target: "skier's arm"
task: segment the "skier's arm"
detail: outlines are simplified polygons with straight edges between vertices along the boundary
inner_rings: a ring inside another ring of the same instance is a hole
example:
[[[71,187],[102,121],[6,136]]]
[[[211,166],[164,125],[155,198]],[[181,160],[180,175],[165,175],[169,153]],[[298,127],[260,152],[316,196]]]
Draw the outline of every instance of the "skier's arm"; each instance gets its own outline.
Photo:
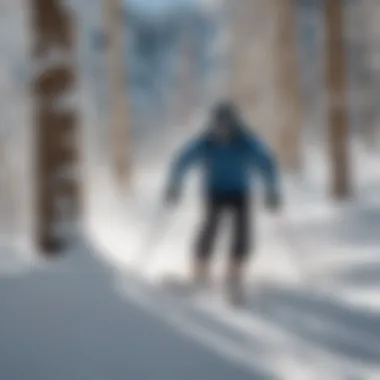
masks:
[[[202,155],[204,143],[203,139],[200,138],[192,141],[183,148],[176,156],[173,161],[171,165],[169,179],[169,189],[175,189],[178,191],[180,191],[183,182],[186,175],[191,167],[198,162],[198,160]]]
[[[277,161],[273,153],[267,148],[265,144],[255,137],[250,139],[249,144],[254,161],[257,167],[260,171],[263,177],[265,184],[268,196],[271,198],[279,199],[280,195],[279,175]]]

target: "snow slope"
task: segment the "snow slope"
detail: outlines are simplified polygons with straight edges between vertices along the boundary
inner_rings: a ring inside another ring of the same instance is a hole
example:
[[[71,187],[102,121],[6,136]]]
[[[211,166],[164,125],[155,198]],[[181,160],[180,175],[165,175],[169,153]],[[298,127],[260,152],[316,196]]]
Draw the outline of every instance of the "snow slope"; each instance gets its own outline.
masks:
[[[162,164],[155,168],[140,170],[136,185],[137,203],[127,199],[124,205],[118,202],[111,179],[99,172],[91,201],[94,205],[89,216],[89,227],[92,243],[88,243],[53,263],[37,260],[35,254],[22,247],[3,244],[0,257],[0,302],[2,306],[0,317],[0,378],[25,379],[139,379],[266,379],[325,380],[370,379],[380,375],[380,307],[378,299],[380,284],[379,230],[380,216],[378,158],[365,157],[358,147],[353,148],[361,163],[354,171],[358,195],[353,201],[336,206],[329,202],[324,191],[326,174],[316,154],[308,165],[314,174],[286,181],[287,206],[283,217],[276,218],[269,216],[258,206],[259,246],[249,272],[249,303],[246,310],[231,310],[217,299],[198,299],[191,302],[174,301],[162,295],[150,282],[169,270],[186,275],[194,226],[198,220],[198,201],[193,190],[197,179],[191,182],[182,207],[169,216],[167,224],[160,218],[157,245],[151,256],[147,255],[147,267],[143,277],[138,277],[132,266],[146,240],[165,174]],[[219,251],[221,258],[214,273],[222,274],[226,241],[222,240]]]
[[[258,367],[255,372],[244,370],[237,364],[221,360],[217,355],[179,335],[150,315],[140,310],[118,292],[113,271],[98,260],[92,247],[87,245],[69,253],[65,258],[53,264],[41,263],[32,266],[18,274],[0,275],[0,301],[1,305],[0,326],[0,379],[28,380],[69,379],[73,380],[164,379],[252,379],[252,372],[260,379],[264,378]]]
[[[121,292],[128,299],[164,321],[177,331],[204,346],[210,347],[226,360],[237,360],[247,368],[258,365],[276,379],[367,379],[380,374],[380,303],[378,297],[380,286],[380,240],[378,232],[380,225],[380,198],[378,194],[380,183],[378,169],[379,157],[367,156],[356,142],[353,146],[353,156],[358,164],[353,170],[357,196],[348,203],[331,204],[326,193],[328,173],[323,163],[324,151],[310,149],[306,163],[308,176],[285,179],[286,207],[282,217],[267,216],[258,205],[258,249],[248,272],[248,285],[251,297],[248,309],[240,312],[230,310],[217,300],[195,301],[186,307],[164,302],[156,292],[142,283],[131,287],[130,281],[133,265],[142,255],[146,255],[144,277],[147,283],[152,283],[168,272],[187,276],[194,229],[198,220],[199,205],[193,187],[197,181],[191,181],[190,188],[181,207],[170,215],[156,215],[157,240],[152,251],[141,250],[146,242],[165,175],[162,164],[139,170],[136,192],[139,197],[118,202],[116,194],[112,189],[110,178],[104,180],[103,187],[95,201],[98,210],[91,219],[90,228],[98,243],[103,247],[104,258],[113,265],[119,278]],[[224,234],[218,250],[220,258],[214,271],[217,276],[223,274],[227,234]]]

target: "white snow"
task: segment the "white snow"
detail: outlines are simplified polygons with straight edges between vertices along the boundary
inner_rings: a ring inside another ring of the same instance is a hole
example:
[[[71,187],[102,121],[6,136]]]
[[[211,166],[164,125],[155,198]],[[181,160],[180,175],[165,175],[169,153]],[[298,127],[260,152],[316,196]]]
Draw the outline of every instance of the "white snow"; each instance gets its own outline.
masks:
[[[103,258],[115,268],[120,294],[146,311],[160,318],[180,334],[210,349],[227,361],[237,361],[247,369],[260,368],[274,378],[299,379],[364,379],[380,374],[380,303],[378,297],[380,286],[380,197],[376,189],[380,189],[379,157],[366,155],[358,144],[353,144],[353,154],[359,166],[353,168],[357,195],[354,200],[337,204],[330,201],[327,190],[328,174],[323,165],[323,150],[310,151],[311,161],[307,163],[308,175],[301,178],[285,178],[286,208],[280,216],[267,215],[258,202],[257,229],[258,247],[248,270],[247,283],[253,297],[246,312],[230,310],[216,299],[199,300],[185,306],[167,302],[151,287],[140,285],[131,286],[129,276],[136,271],[135,263],[145,254],[144,270],[139,273],[149,284],[170,272],[184,277],[188,274],[192,244],[199,216],[199,201],[194,190],[197,181],[194,176],[181,206],[171,213],[154,215],[163,186],[165,174],[162,164],[150,169],[139,170],[136,193],[140,196],[118,202],[111,189],[104,186],[100,192],[104,198],[114,198],[114,208],[109,203],[91,217],[90,230],[103,250]],[[227,248],[228,233],[224,233],[217,250],[216,276],[222,276]],[[155,243],[149,248],[149,230],[153,227],[158,229]],[[97,197],[98,205],[103,201]]]
[[[166,159],[158,160],[157,165],[138,167],[134,197],[121,198],[114,187],[112,178],[106,170],[96,168],[96,178],[90,174],[88,228],[91,243],[72,251],[56,262],[38,259],[22,238],[12,246],[6,235],[1,241],[0,270],[0,378],[21,380],[38,379],[175,379],[264,379],[325,380],[369,379],[380,375],[380,234],[380,175],[378,171],[379,157],[366,155],[360,146],[353,144],[355,190],[357,195],[353,200],[339,204],[331,203],[327,193],[327,173],[322,158],[325,152],[317,149],[308,151],[305,175],[299,178],[285,178],[286,208],[281,216],[270,216],[261,208],[259,196],[257,203],[257,249],[248,270],[247,285],[250,296],[247,308],[239,311],[230,309],[217,297],[196,298],[191,302],[170,299],[158,291],[153,282],[166,273],[188,274],[192,243],[199,218],[199,200],[196,193],[197,179],[193,177],[180,207],[171,213],[159,213],[159,200],[164,184]],[[218,245],[215,275],[222,277],[228,238],[227,232]],[[140,271],[134,266],[140,259],[145,269]]]

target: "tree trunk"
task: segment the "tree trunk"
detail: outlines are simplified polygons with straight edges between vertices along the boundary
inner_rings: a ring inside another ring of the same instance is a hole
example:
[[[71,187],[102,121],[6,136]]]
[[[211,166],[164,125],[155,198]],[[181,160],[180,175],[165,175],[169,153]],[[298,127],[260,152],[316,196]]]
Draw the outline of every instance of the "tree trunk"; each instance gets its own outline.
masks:
[[[186,24],[184,28],[181,32],[181,41],[179,63],[179,92],[178,97],[179,101],[178,108],[178,120],[179,126],[187,126],[196,107],[195,102],[195,91],[196,83],[193,82],[199,79],[194,76],[194,52],[194,38],[192,34],[192,31]]]
[[[362,42],[364,46],[364,66],[365,73],[363,87],[364,87],[365,101],[361,104],[363,104],[364,141],[369,150],[372,151],[376,148],[377,144],[378,124],[377,126],[379,113],[378,111],[377,92],[379,88],[379,73],[376,67],[376,53],[379,34],[378,29],[378,18],[380,10],[380,6],[376,0],[363,0],[360,5],[362,7],[363,17],[363,21],[362,25],[364,34]]]
[[[105,20],[105,25],[108,54],[108,71],[109,123],[109,128],[111,136],[111,146],[112,166],[120,189],[124,189],[125,185],[129,186],[131,178],[132,150],[132,146],[126,90],[127,85],[125,64],[124,25],[124,14],[121,0],[103,0]]]
[[[229,47],[228,71],[229,71],[227,89],[229,96],[239,108],[249,125],[259,133],[279,155],[277,134],[280,127],[281,118],[277,111],[279,107],[278,87],[277,78],[276,50],[278,46],[275,18],[276,0],[236,0],[228,2],[230,34]]]
[[[349,158],[349,136],[348,131],[346,75],[345,54],[345,44],[343,36],[344,18],[342,0],[326,0],[325,7],[326,63],[326,75],[328,115],[329,143],[331,159],[331,187],[332,195],[338,199],[343,199],[349,196],[351,192],[351,184]]]
[[[64,7],[64,2],[59,0],[31,0],[31,11],[34,43],[33,48],[33,56],[36,69],[32,87],[34,110],[34,124],[36,138],[37,200],[36,220],[37,244],[42,252],[49,254],[58,253],[72,241],[73,235],[78,229],[75,224],[79,221],[81,206],[77,167],[78,161],[78,148],[75,144],[78,136],[77,115],[71,102],[76,80],[74,70],[75,52],[72,17],[68,8]]]
[[[278,44],[277,48],[278,86],[280,108],[282,112],[279,113],[281,118],[278,134],[279,138],[279,143],[280,161],[285,168],[294,171],[298,171],[301,167],[301,127],[302,122],[301,117],[301,101],[299,77],[299,69],[297,59],[298,55],[296,37],[296,26],[295,7],[294,0],[276,0],[278,23],[277,32],[277,40]]]

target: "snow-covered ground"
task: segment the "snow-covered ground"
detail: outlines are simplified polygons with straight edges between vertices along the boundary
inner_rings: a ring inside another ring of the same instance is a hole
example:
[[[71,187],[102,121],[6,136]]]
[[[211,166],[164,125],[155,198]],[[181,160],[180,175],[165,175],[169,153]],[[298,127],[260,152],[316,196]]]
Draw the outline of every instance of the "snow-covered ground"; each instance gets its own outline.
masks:
[[[89,201],[91,208],[88,217],[88,242],[52,263],[39,259],[21,243],[11,246],[3,244],[0,257],[0,379],[100,379],[219,379],[366,380],[380,377],[380,304],[378,296],[380,289],[380,177],[378,169],[379,157],[368,157],[355,144],[353,152],[355,189],[357,194],[353,200],[337,205],[328,200],[326,192],[326,177],[321,152],[309,148],[306,174],[298,178],[285,178],[284,184],[286,199],[284,212],[277,216],[267,215],[260,205],[260,196],[257,203],[257,248],[246,277],[250,300],[244,310],[232,310],[217,298],[201,298],[190,301],[174,300],[159,291],[153,282],[166,273],[187,274],[192,242],[199,217],[199,202],[193,187],[197,185],[196,177],[191,181],[181,206],[171,213],[156,214],[165,177],[164,160],[155,166],[139,167],[134,197],[118,199],[110,177],[98,170]],[[215,276],[222,276],[228,235],[223,235],[217,251],[219,259],[215,269]],[[145,270],[137,271],[134,266],[138,259],[145,259]]]
[[[306,176],[285,179],[286,207],[280,216],[268,216],[257,203],[257,248],[248,272],[247,280],[251,298],[248,309],[244,311],[232,311],[216,300],[198,300],[185,306],[168,303],[152,288],[131,281],[134,265],[145,254],[143,277],[149,284],[169,273],[187,276],[194,232],[199,218],[199,204],[193,189],[189,190],[180,208],[171,213],[155,214],[165,175],[161,165],[140,171],[135,192],[140,196],[119,203],[114,199],[114,206],[110,204],[111,193],[108,180],[104,181],[100,197],[96,197],[97,211],[91,218],[90,228],[106,259],[115,269],[120,291],[127,299],[166,322],[174,330],[203,346],[207,347],[228,361],[238,361],[247,369],[259,368],[275,379],[369,379],[380,374],[380,303],[378,295],[380,288],[380,195],[379,158],[366,155],[358,144],[353,144],[355,199],[338,205],[331,202],[326,191],[328,174],[323,163],[323,152],[309,149]],[[228,234],[224,234],[218,249],[219,259],[215,269],[216,276],[222,275]],[[149,250],[149,232],[154,224],[157,230],[154,242]]]
[[[0,276],[0,301],[1,305],[0,324],[0,379],[30,380],[67,379],[77,380],[90,379],[94,380],[157,379],[222,379],[226,378],[251,379],[251,374],[236,364],[223,361],[214,353],[177,334],[170,328],[151,315],[142,311],[119,292],[114,271],[98,260],[92,247],[84,246],[54,264],[40,263],[26,268],[23,263],[19,263],[19,272],[14,271]],[[16,268],[15,260],[12,267]]]

